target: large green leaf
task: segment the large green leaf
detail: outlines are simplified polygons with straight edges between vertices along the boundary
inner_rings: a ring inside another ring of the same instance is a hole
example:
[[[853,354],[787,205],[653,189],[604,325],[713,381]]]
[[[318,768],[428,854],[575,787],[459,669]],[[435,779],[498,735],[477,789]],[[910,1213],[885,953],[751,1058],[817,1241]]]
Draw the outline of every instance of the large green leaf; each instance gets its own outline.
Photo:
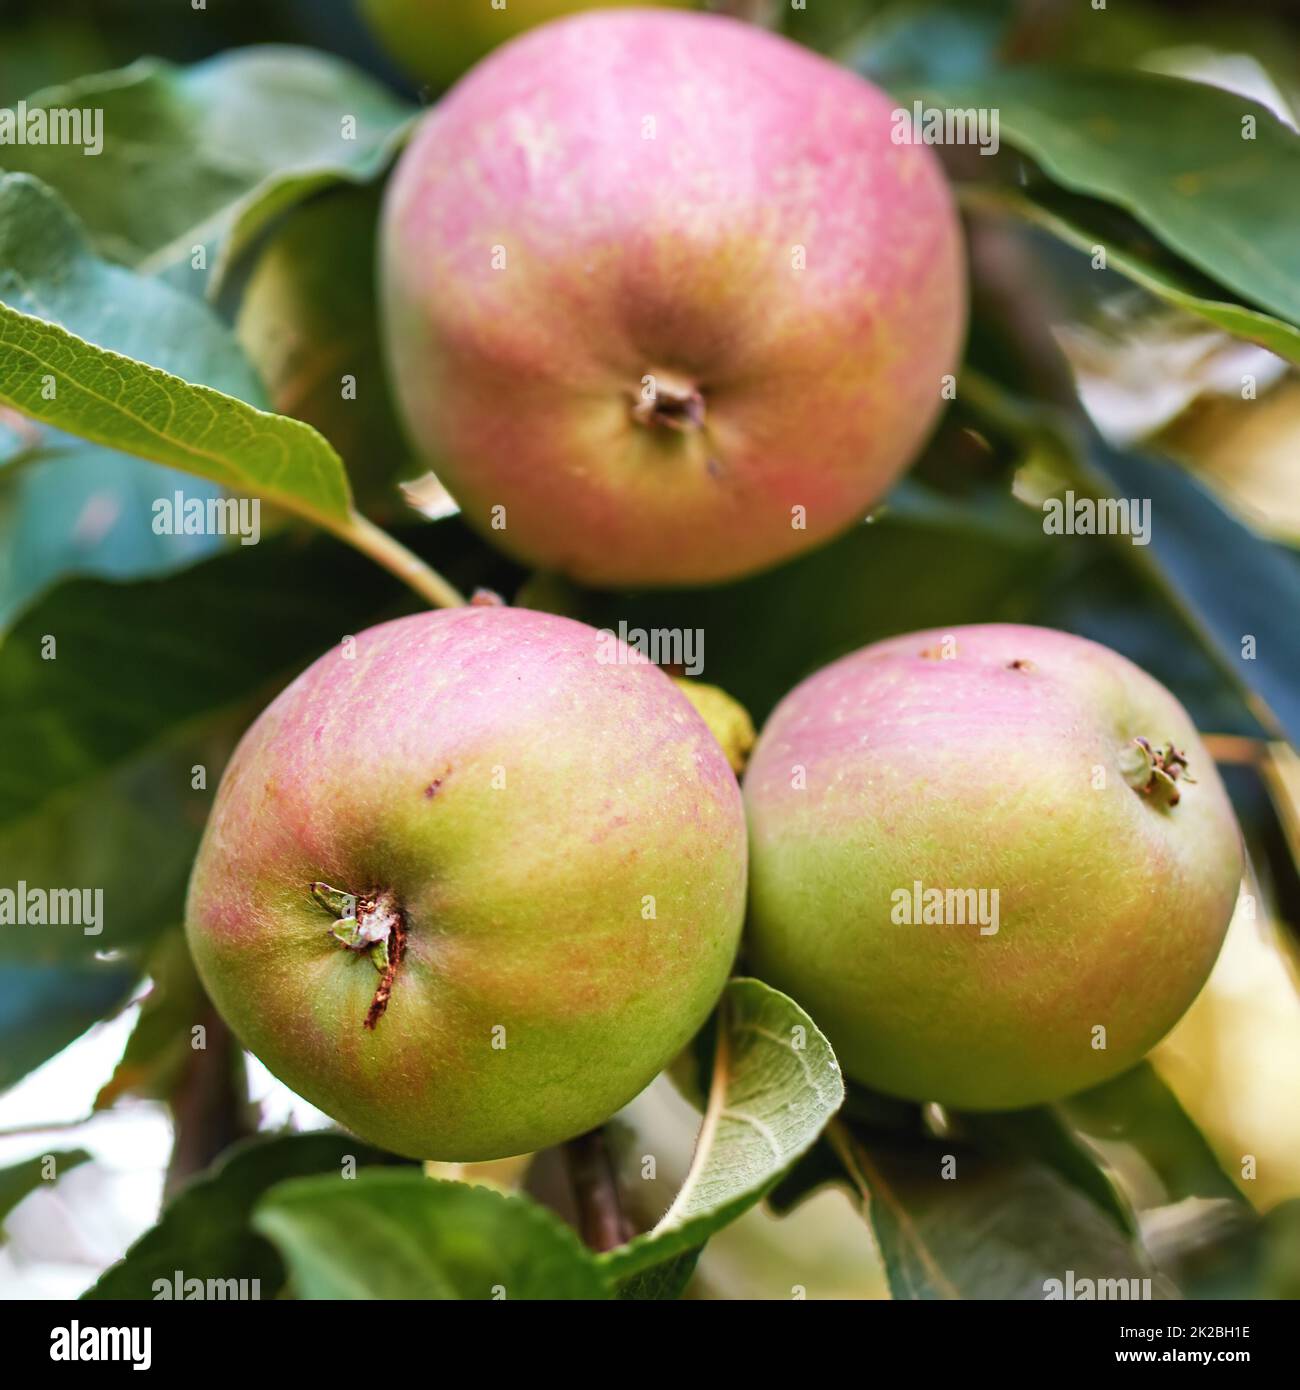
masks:
[[[137,966],[89,960],[81,964],[42,965],[6,959],[0,969],[0,1092],[67,1046],[98,1020],[126,1003],[140,973]],[[6,928],[6,934],[15,936],[17,929]]]
[[[0,457],[0,515],[0,626],[46,585],[67,573],[92,573],[124,578],[160,573],[194,561],[222,544],[216,536],[155,535],[153,502],[180,489],[199,500],[219,495],[220,489],[33,422],[20,434],[12,431]],[[187,379],[203,382],[256,407],[265,403],[260,383],[230,331],[209,309],[165,285],[103,262],[93,254],[77,221],[55,193],[27,175],[0,176],[0,301],[17,311],[53,322],[91,343]]]
[[[1100,491],[1112,496],[1149,499],[1153,521],[1148,561],[1191,616],[1209,647],[1242,688],[1254,694],[1255,712],[1271,730],[1282,730],[1295,746],[1300,747],[1300,685],[1296,680],[1297,659],[1294,616],[1300,609],[1300,569],[1293,554],[1255,534],[1229,512],[1186,469],[1151,455],[1114,448],[1095,433],[1083,458]],[[1234,582],[1225,585],[1220,567],[1230,568]]]
[[[1132,572],[1142,572],[1172,603],[1192,634],[1248,699],[1252,714],[1272,733],[1282,728],[1293,741],[1300,741],[1300,693],[1293,676],[1295,646],[1289,616],[1300,608],[1300,569],[1287,551],[1262,539],[1224,509],[1185,469],[1148,455],[1111,446],[1080,412],[1016,396],[969,369],[963,377],[963,396],[984,415],[987,429],[1019,435],[1027,455],[1039,448],[1051,456],[1081,494],[1132,499],[1150,504],[1150,544],[1137,546],[1125,535],[1087,539],[1121,549]],[[1218,566],[1230,563],[1238,582],[1223,584]],[[1071,538],[1051,537],[1057,547]]]
[[[962,201],[973,209],[1003,210],[1041,227],[1073,247],[1091,255],[1098,246],[1104,248],[1106,268],[1119,273],[1154,296],[1183,311],[1198,316],[1233,335],[1257,343],[1295,363],[1300,363],[1300,328],[1233,299],[1229,292],[1152,241],[1136,221],[1111,206],[1040,184],[1028,189],[985,189],[977,186],[965,194]]]
[[[196,248],[203,248],[206,269],[232,258],[272,217],[311,194],[338,182],[363,182],[375,177],[388,165],[413,112],[365,74],[338,59],[309,49],[263,45],[222,54],[186,69],[148,58],[119,71],[88,76],[28,97],[29,106],[102,109],[104,146],[101,154],[87,158],[79,147],[55,145],[5,146],[3,167],[36,174],[56,188],[87,224],[102,255],[149,273],[171,270],[173,281],[201,291],[206,271],[193,263]]]
[[[1246,704],[1247,692],[1223,670],[1221,663],[1209,651],[1203,634],[1188,615],[1177,596],[1152,579],[1149,567],[1136,558],[1134,547],[1124,547],[1119,555],[1107,538],[1092,537],[1058,538],[1068,561],[1043,575],[1028,620],[1081,635],[1120,651],[1178,695],[1199,730],[1265,739],[1269,732]]]
[[[1108,71],[1029,65],[1001,71],[970,83],[928,84],[925,100],[941,107],[983,107],[998,111],[1000,139],[1032,157],[1045,173],[1068,190],[1115,203],[1132,214],[1178,254],[1249,303],[1289,323],[1300,324],[1300,143],[1300,138],[1263,106],[1213,86],[1132,70]]]
[[[308,1299],[403,1299],[458,1300],[602,1299],[610,1296],[609,1284],[593,1256],[560,1221],[530,1199],[460,1183],[436,1181],[414,1172],[370,1172],[348,1182],[335,1178],[312,1178],[286,1183],[271,1191],[259,1204],[253,1226],[277,1245],[289,1266],[297,1294]]]
[[[1164,1296],[1167,1291],[1111,1217],[1052,1168],[1032,1160],[989,1157],[954,1140],[916,1139],[906,1142],[836,1124],[832,1132],[844,1166],[865,1205],[895,1299],[1046,1299],[1052,1291],[1049,1280],[1136,1280],[1153,1279],[1148,1295],[1141,1284],[1125,1286],[1128,1297]]]
[[[652,1231],[600,1257],[613,1279],[622,1281],[686,1254],[753,1206],[814,1143],[844,1098],[844,1086],[834,1054],[815,1024],[791,999],[755,979],[732,979],[719,1006],[718,1031],[702,1127],[688,1175],[669,1210]]]
[[[982,1150],[994,1157],[1031,1160],[1045,1165],[1091,1200],[1100,1209],[1109,1214],[1126,1238],[1137,1235],[1137,1221],[1130,1203],[1114,1173],[1079,1139],[1058,1107],[1042,1106],[1010,1112],[957,1114],[949,1116],[962,1133],[971,1138]]]
[[[1267,1227],[1225,1170],[1187,1112],[1150,1063],[1144,1062],[1112,1081],[1063,1101],[1058,1108],[1072,1126],[1117,1170],[1125,1174],[1143,1206],[1144,1236],[1153,1261],[1189,1298],[1238,1298],[1272,1296],[1264,1291],[1275,1278],[1269,1267],[1280,1228]]]
[[[230,1150],[214,1171],[195,1180],[168,1205],[156,1225],[139,1238],[121,1261],[107,1270],[83,1297],[95,1300],[150,1300],[157,1296],[159,1280],[170,1290],[177,1270],[187,1279],[258,1282],[260,1299],[274,1298],[285,1284],[285,1267],[272,1245],[254,1230],[251,1219],[255,1206],[266,1192],[287,1179],[332,1172],[325,1186],[362,1182],[363,1165],[394,1161],[390,1157],[345,1135],[323,1133],[255,1139]]]
[[[226,394],[93,345],[57,325],[0,305],[0,402],[28,416],[91,441],[190,472],[236,490],[254,493],[326,525],[343,526],[350,515],[350,494],[339,456],[317,432],[298,421],[257,410]]]
[[[1172,1092],[1149,1062],[1144,1062],[1111,1081],[1066,1099],[1059,1108],[1077,1130],[1097,1143],[1130,1146],[1161,1185],[1165,1202],[1174,1203],[1191,1197],[1229,1201],[1245,1205],[1245,1198],[1224,1172],[1212,1150]]]
[[[393,582],[360,557],[326,542],[302,548],[287,537],[220,556],[170,578],[127,586],[83,579],[58,587],[22,619],[0,647],[0,743],[7,752],[0,769],[0,835],[14,834],[25,822],[156,747],[167,734],[243,704],[273,681],[366,621],[398,592]],[[215,787],[194,792],[201,819]]]

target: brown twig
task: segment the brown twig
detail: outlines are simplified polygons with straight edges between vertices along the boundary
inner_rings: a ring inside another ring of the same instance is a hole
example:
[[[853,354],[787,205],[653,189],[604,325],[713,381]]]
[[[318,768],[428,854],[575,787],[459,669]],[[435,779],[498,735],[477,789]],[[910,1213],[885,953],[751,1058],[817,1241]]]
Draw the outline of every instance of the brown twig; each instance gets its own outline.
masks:
[[[634,1232],[622,1209],[613,1167],[602,1130],[596,1128],[564,1144],[564,1153],[578,1213],[580,1234],[587,1245],[597,1252],[612,1250],[631,1239]]]
[[[164,1188],[169,1196],[191,1177],[209,1167],[213,1160],[235,1141],[252,1133],[242,1052],[236,1039],[214,1009],[209,1008],[204,1019],[206,1048],[193,1051],[180,1081],[169,1098],[175,1135]]]

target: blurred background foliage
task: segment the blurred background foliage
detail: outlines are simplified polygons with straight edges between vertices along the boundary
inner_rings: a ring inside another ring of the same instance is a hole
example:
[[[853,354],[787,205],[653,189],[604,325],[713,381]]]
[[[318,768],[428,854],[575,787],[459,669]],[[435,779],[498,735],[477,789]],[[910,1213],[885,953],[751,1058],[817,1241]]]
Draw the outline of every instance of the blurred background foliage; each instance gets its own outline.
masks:
[[[379,364],[371,265],[382,179],[413,118],[440,94],[400,70],[346,0],[8,0],[0,17],[0,102],[57,101],[61,83],[131,134],[93,162],[64,151],[0,148],[0,301],[86,339],[314,425],[343,457],[359,504],[467,592],[478,585],[594,624],[699,628],[707,635],[706,678],[737,697],[759,724],[786,690],[821,664],[888,633],[985,620],[1045,623],[1097,638],[1144,665],[1186,703],[1221,761],[1250,855],[1249,879],[1219,965],[1198,1003],[1147,1064],[1095,1093],[1020,1118],[945,1116],[852,1093],[842,1118],[840,1153],[818,1142],[766,1205],[716,1232],[692,1277],[696,1297],[1010,1295],[1121,1246],[1161,1289],[1205,1296],[1295,1297],[1300,1292],[1300,32],[1291,5],[816,0],[714,6],[741,11],[843,61],[906,101],[999,106],[1003,147],[995,158],[942,148],[968,223],[974,292],[970,341],[957,397],[913,473],[853,533],[780,569],[714,590],[608,595],[526,572],[487,549],[407,448]],[[260,1129],[324,1126],[223,1041],[178,937],[183,887],[212,791],[234,740],[267,698],[339,636],[417,605],[382,569],[282,513],[259,546],[154,536],[145,500],[170,490],[155,464],[0,405],[0,879],[102,884],[117,913],[113,940],[0,935],[0,1213],[14,1239],[0,1252],[0,1286],[78,1292],[152,1221],[164,1182],[170,1192],[193,1187],[110,1278],[120,1289],[183,1253],[221,1211],[236,1243],[207,1253],[214,1271],[241,1252],[275,1284],[307,1237],[287,1196],[253,1233],[253,1207],[274,1184],[336,1165],[342,1140],[311,1135],[311,1147],[228,1149]],[[699,1114],[665,1080],[628,1107],[609,1134],[636,1221],[648,1227],[670,1202],[690,1160]],[[1040,503],[1065,489],[1153,498],[1158,538],[1146,550],[1110,538],[1044,536]],[[553,1153],[473,1175],[573,1218],[563,1166]],[[361,139],[344,160],[314,137],[310,109],[361,113]],[[75,1127],[52,1192],[29,1156],[52,1152],[42,1124],[96,1117]],[[953,1189],[935,1179],[930,1159],[953,1148],[970,1155],[980,1181]],[[953,1246],[977,1208],[1002,1213],[979,1253]],[[42,634],[60,634],[57,663],[33,658]],[[363,384],[357,402],[340,402],[337,381],[350,372]],[[211,1040],[201,1067],[189,1031],[201,1019]],[[1259,121],[1259,140],[1240,140],[1241,115]],[[869,1170],[869,1224],[854,1215]],[[89,1215],[108,1193],[115,1220]],[[213,252],[201,267],[190,256],[197,241]]]

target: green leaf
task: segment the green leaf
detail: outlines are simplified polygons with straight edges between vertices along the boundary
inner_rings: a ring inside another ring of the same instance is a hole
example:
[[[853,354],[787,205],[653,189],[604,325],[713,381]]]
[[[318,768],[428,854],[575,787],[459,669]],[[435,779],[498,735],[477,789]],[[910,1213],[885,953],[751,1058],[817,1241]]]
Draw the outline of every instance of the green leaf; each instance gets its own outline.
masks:
[[[159,931],[180,921],[185,886],[210,796],[191,789],[192,769],[197,763],[218,770],[233,743],[233,728],[155,730],[158,742],[117,762],[87,762],[81,774],[61,787],[54,776],[46,796],[33,782],[26,797],[9,775],[39,777],[41,767],[57,774],[56,759],[72,753],[73,725],[63,708],[23,709],[19,689],[9,684],[23,652],[13,637],[0,651],[0,738],[22,737],[22,744],[11,744],[0,776],[0,862],[6,866],[5,886],[93,892],[99,921],[93,933],[78,925],[10,925],[0,932],[0,1088],[7,1086],[66,1046],[94,1022],[124,1006],[142,970],[146,949]],[[89,687],[80,693],[80,711],[86,717],[113,701],[112,684],[88,674]],[[54,607],[48,599],[37,612]]]
[[[687,1288],[702,1253],[702,1247],[696,1247],[633,1275],[621,1282],[617,1288],[617,1298],[628,1301],[673,1301],[679,1299]]]
[[[254,1216],[254,1227],[275,1243],[289,1266],[297,1294],[306,1299],[600,1299],[610,1297],[609,1285],[592,1255],[558,1219],[528,1198],[459,1183],[438,1181],[408,1172],[363,1172],[353,1181],[319,1178],[294,1181],[277,1187],[262,1200]]]
[[[1112,1081],[1063,1101],[1059,1107],[1074,1127],[1122,1173],[1127,1173],[1142,1202],[1144,1240],[1154,1262],[1190,1298],[1254,1298],[1279,1296],[1268,1289],[1276,1282],[1277,1258],[1283,1255],[1281,1224],[1261,1220],[1239,1187],[1231,1180],[1195,1124],[1153,1066],[1146,1061]]]
[[[1000,139],[1033,158],[1047,175],[1068,190],[1112,202],[1129,212],[1178,254],[1252,305],[1290,324],[1300,324],[1300,166],[1300,138],[1264,107],[1230,92],[1204,84],[1131,70],[1112,71],[1032,65],[1003,70],[975,82],[929,86],[924,99],[940,107],[986,107],[998,111]],[[1254,139],[1242,138],[1245,118],[1254,121]]]
[[[350,514],[350,492],[339,456],[317,432],[301,422],[260,411],[233,397],[92,344],[57,325],[0,304],[0,402],[32,418],[96,443],[192,473],[238,491],[255,493],[326,526],[344,526]]]
[[[752,1207],[813,1144],[844,1098],[844,1087],[833,1051],[813,1022],[792,1000],[755,979],[730,980],[719,1007],[719,1029],[704,1120],[688,1175],[670,1209],[652,1231],[599,1258],[612,1277],[621,1282],[703,1245],[707,1238]]]
[[[10,466],[0,471],[0,626],[48,584],[68,573],[93,573],[122,578],[161,573],[191,562],[221,545],[220,538],[154,534],[152,503],[181,489],[200,499],[219,496],[219,489],[33,422],[0,449]],[[206,307],[157,282],[103,262],[92,253],[80,225],[54,192],[28,176],[0,176],[0,301],[19,312],[51,321],[86,341],[185,378],[201,381],[257,407],[265,403],[260,383],[228,327]]]
[[[96,1021],[125,1004],[139,975],[138,966],[89,961],[84,964],[38,965],[6,959],[0,967],[0,1092],[71,1043]],[[6,927],[6,935],[13,936],[19,929]]]
[[[266,1192],[287,1179],[328,1172],[334,1175],[322,1181],[326,1187],[362,1180],[364,1165],[393,1162],[393,1158],[346,1135],[319,1133],[254,1139],[232,1148],[213,1171],[196,1179],[172,1200],[156,1223],[82,1297],[93,1300],[148,1300],[156,1297],[155,1281],[163,1281],[170,1290],[177,1270],[187,1279],[259,1281],[261,1299],[274,1298],[285,1285],[285,1268],[273,1246],[252,1228],[253,1209]],[[341,1173],[363,1170],[353,1181]]]
[[[171,270],[173,280],[201,293],[206,273],[192,264],[196,246],[205,248],[207,267],[228,263],[274,217],[295,203],[336,183],[371,181],[388,166],[414,114],[373,79],[339,59],[310,49],[262,45],[223,54],[185,69],[149,58],[118,71],[88,76],[27,98],[29,106],[102,109],[104,149],[97,157],[86,157],[78,146],[5,146],[4,165],[11,170],[34,173],[58,190],[89,227],[101,254],[150,274]],[[350,138],[342,122],[355,117],[355,135]]]
[[[1025,620],[1071,632],[1117,649],[1177,694],[1199,729],[1254,738],[1268,738],[1267,730],[1250,711],[1242,686],[1224,671],[1221,664],[1207,649],[1205,639],[1177,599],[1146,567],[1130,555],[1118,564],[1114,546],[1101,537],[1058,538],[1072,562],[1044,581]]]
[[[1225,1173],[1203,1136],[1151,1064],[1145,1061],[1116,1079],[1061,1101],[1061,1110],[1072,1125],[1090,1139],[1104,1145],[1123,1145],[1131,1148],[1162,1185],[1166,1203],[1176,1203],[1187,1198],[1222,1199],[1248,1206],[1245,1198]]]
[[[962,197],[966,206],[1005,211],[1041,227],[1080,251],[1091,255],[1097,245],[1105,249],[1106,266],[1168,304],[1206,320],[1230,334],[1257,343],[1295,363],[1300,363],[1300,329],[1278,318],[1231,299],[1228,291],[1152,243],[1139,226],[1110,206],[1044,186],[1021,190],[988,190],[978,186]]]
[[[1135,1297],[1165,1296],[1166,1290],[1108,1214],[1050,1168],[1029,1160],[994,1160],[953,1140],[924,1139],[901,1144],[878,1135],[865,1136],[838,1125],[832,1130],[841,1159],[866,1207],[895,1299],[1045,1299],[1053,1279],[1136,1280],[1152,1279],[1150,1294],[1139,1283]]]
[[[405,593],[393,578],[356,553],[323,538],[304,546],[298,537],[283,536],[216,557],[170,578],[123,586],[85,579],[64,584],[45,597],[0,644],[0,745],[7,751],[0,765],[0,835],[135,758],[155,748],[166,734],[235,711],[348,634],[375,621]],[[205,788],[194,791],[192,820],[201,825],[215,787],[210,774]],[[432,543],[453,542],[442,525]],[[0,861],[15,863],[6,846]]]
[[[1084,458],[1098,490],[1110,496],[1149,499],[1153,521],[1151,543],[1142,558],[1153,567],[1192,618],[1208,647],[1244,690],[1253,693],[1252,709],[1268,727],[1283,731],[1293,744],[1300,747],[1300,688],[1295,680],[1296,650],[1293,615],[1300,610],[1300,572],[1291,553],[1257,535],[1222,507],[1218,500],[1184,468],[1151,455],[1114,448],[1094,432]],[[1223,584],[1221,566],[1231,567],[1233,584]]]
[[[15,1207],[34,1191],[46,1183],[51,1184],[71,1169],[91,1159],[91,1155],[82,1149],[55,1151],[34,1157],[0,1169],[0,1227]],[[53,1161],[55,1175],[46,1178],[46,1168]],[[0,1246],[4,1243],[4,1232],[0,1228]]]
[[[0,645],[0,744],[7,752],[0,769],[0,860],[21,870],[34,854],[72,862],[80,845],[90,855],[96,838],[108,849],[114,842],[102,795],[115,773],[144,804],[150,777],[171,783],[188,798],[188,813],[163,798],[167,811],[197,834],[205,818],[216,783],[209,764],[205,788],[191,788],[191,766],[154,756],[174,734],[189,752],[188,730],[242,707],[268,685],[368,621],[398,593],[395,583],[361,557],[325,541],[304,549],[284,538],[220,556],[168,579],[122,587],[85,579],[60,586],[38,604]],[[162,829],[150,817],[131,864],[150,863],[129,903],[107,904],[119,913],[150,897],[169,839],[159,835],[154,855],[146,853],[149,837]]]
[[[1150,544],[1136,547],[1124,535],[1104,538],[1172,602],[1189,632],[1247,698],[1253,716],[1271,731],[1284,730],[1293,741],[1300,742],[1300,694],[1292,677],[1294,643],[1288,615],[1300,608],[1300,573],[1291,554],[1256,535],[1224,509],[1185,469],[1154,457],[1110,446],[1078,408],[1070,409],[1019,398],[970,369],[961,381],[964,400],[975,404],[992,431],[1018,434],[1027,453],[1039,447],[1050,454],[1084,495],[1134,499],[1150,503]],[[1205,563],[1212,554],[1221,564],[1229,560],[1241,582],[1222,584],[1217,566]]]
[[[978,1114],[953,1112],[950,1119],[981,1148],[992,1156],[1035,1160],[1045,1165],[1111,1216],[1122,1233],[1131,1240],[1138,1234],[1137,1221],[1131,1205],[1114,1174],[1073,1132],[1062,1111],[1057,1107],[1045,1106],[1012,1112]]]
[[[1260,1288],[1258,1296],[1271,1299],[1294,1301],[1300,1298],[1300,1198],[1291,1198],[1269,1211],[1263,1219],[1261,1237],[1262,1246]]]
[[[0,300],[16,311],[55,323],[91,343],[146,362],[176,376],[188,374],[256,406],[266,399],[257,377],[230,330],[211,309],[157,281],[103,261],[91,250],[83,226],[53,189],[26,175],[4,174],[0,176]]]

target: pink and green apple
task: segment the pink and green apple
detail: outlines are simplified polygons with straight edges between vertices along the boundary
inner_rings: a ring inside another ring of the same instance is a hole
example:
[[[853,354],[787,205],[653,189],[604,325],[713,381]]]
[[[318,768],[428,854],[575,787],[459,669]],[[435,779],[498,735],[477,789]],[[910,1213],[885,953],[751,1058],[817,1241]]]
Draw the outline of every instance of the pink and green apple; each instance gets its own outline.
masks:
[[[1184,709],[1167,690],[1127,659],[1088,640],[1035,627],[991,625],[910,634],[871,645],[813,675],[784,699],[763,730],[744,779],[751,840],[750,945],[759,973],[799,1001],[825,1030],[849,1076],[893,1095],[978,1110],[1014,1108],[1051,1100],[1102,1081],[1137,1062],[1182,1016],[1213,966],[1236,900],[1242,867],[1239,831],[1215,766]]]
[[[953,200],[932,150],[895,140],[894,101],[848,70],[752,25],[704,14],[638,10],[588,13],[527,33],[487,59],[423,119],[391,180],[383,216],[380,254],[386,349],[408,433],[476,526],[521,560],[600,586],[670,585],[718,581],[773,565],[856,524],[916,454],[935,418],[964,333],[966,294],[963,247]]]
[[[222,780],[191,879],[186,921],[193,955],[214,1003],[244,1043],[284,1082],[365,1140],[414,1157],[469,1162],[531,1151],[597,1126],[647,1085],[701,1026],[724,986],[740,934],[746,879],[745,822],[736,778],[704,723],[666,674],[627,651],[615,662],[594,630],[566,618],[496,606],[413,616],[367,630],[317,661],[266,709],[243,738]]]

